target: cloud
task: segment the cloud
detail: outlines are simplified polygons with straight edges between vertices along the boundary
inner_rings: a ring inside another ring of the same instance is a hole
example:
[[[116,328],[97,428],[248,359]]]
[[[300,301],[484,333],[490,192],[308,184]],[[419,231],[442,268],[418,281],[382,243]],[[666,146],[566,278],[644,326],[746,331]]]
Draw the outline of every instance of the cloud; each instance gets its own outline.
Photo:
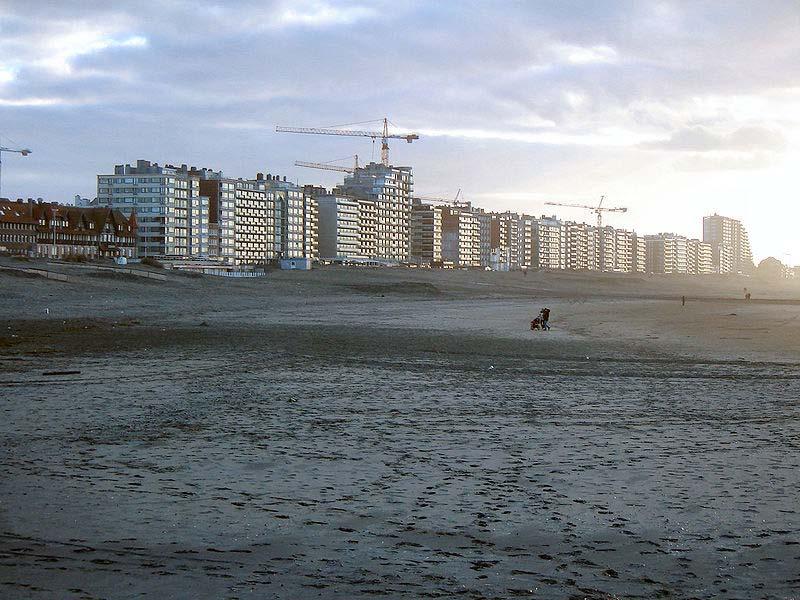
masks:
[[[31,64],[45,68],[58,75],[69,75],[73,73],[73,63],[76,58],[116,48],[144,48],[149,44],[146,37],[139,35],[132,35],[120,38],[109,37],[104,31],[89,27],[85,28],[77,28],[52,37],[45,44],[43,48],[44,56],[36,60]]]
[[[777,163],[774,154],[766,152],[741,153],[737,152],[716,152],[711,154],[704,154],[694,153],[676,160],[673,165],[676,170],[690,172],[752,170],[770,167]]]
[[[270,26],[278,28],[294,27],[298,26],[305,27],[320,28],[344,25],[349,25],[365,19],[377,16],[376,10],[367,6],[336,6],[328,2],[316,1],[309,2],[294,2],[280,9],[274,19],[269,21]]]
[[[44,97],[25,97],[21,98],[0,98],[0,107],[45,107],[69,104],[70,102],[62,98]]]
[[[16,71],[8,67],[4,67],[0,66],[0,84],[8,83],[13,81],[16,77]]]
[[[611,64],[618,62],[618,55],[615,49],[606,45],[585,46],[566,44],[559,44],[552,47],[552,51],[559,62],[564,62],[576,65],[601,64]]]
[[[784,150],[787,144],[786,139],[782,133],[776,130],[761,126],[744,126],[729,132],[719,132],[703,126],[695,126],[684,128],[675,132],[667,139],[642,144],[643,148],[666,150],[701,152],[734,151],[741,152],[761,151],[774,152],[780,152]]]
[[[457,128],[443,129],[424,127],[416,129],[421,136],[440,137],[449,137],[480,140],[493,140],[559,146],[591,146],[626,147],[635,146],[652,140],[652,136],[645,136],[633,131],[609,127],[603,128],[593,131],[576,132],[564,131],[553,131],[535,132],[520,130],[514,130],[467,128]]]

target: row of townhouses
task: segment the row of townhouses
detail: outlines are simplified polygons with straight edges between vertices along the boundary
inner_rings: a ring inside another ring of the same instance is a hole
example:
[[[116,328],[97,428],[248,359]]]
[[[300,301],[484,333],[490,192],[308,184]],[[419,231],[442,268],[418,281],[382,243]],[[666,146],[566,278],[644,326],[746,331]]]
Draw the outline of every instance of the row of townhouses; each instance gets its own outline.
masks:
[[[503,270],[534,269],[630,273],[749,274],[753,267],[747,233],[739,221],[714,214],[703,219],[703,241],[668,233],[642,236],[633,231],[560,220],[553,216],[484,211],[468,202],[433,202],[414,197],[412,168],[371,163],[348,171],[342,183],[329,190],[311,185],[301,186],[275,175],[258,173],[253,179],[231,178],[211,169],[153,163],[141,159],[134,164],[116,165],[113,173],[97,175],[97,197],[94,201],[80,200],[87,212],[83,217],[63,206],[57,210],[25,208],[36,231],[0,234],[0,250],[7,236],[44,236],[42,228],[64,244],[53,243],[41,252],[84,252],[88,248],[102,256],[119,249],[119,254],[175,259],[203,259],[233,266],[263,265],[285,259],[313,261],[351,262]],[[96,236],[99,226],[116,240],[110,244]],[[70,249],[66,241],[86,238]],[[54,219],[65,226],[51,227]],[[128,247],[118,240],[132,239]]]
[[[120,211],[102,207],[86,208],[31,200],[16,200],[0,199],[0,251],[53,258],[61,258],[69,256],[82,256],[88,258],[111,257],[123,257],[130,258],[136,256],[137,224],[135,215],[124,216]]]

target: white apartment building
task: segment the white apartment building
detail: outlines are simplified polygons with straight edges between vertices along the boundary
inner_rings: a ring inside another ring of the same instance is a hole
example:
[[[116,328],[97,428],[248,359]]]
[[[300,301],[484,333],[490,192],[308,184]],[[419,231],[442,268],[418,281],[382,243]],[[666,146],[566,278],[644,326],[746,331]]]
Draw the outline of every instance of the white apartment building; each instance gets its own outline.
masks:
[[[533,220],[533,267],[539,269],[562,270],[566,268],[566,229],[563,223],[554,217],[543,217]]]
[[[528,215],[523,214],[519,217],[517,230],[520,268],[534,268],[534,242],[535,236],[536,218]]]
[[[588,239],[590,226],[584,223],[570,222],[564,223],[565,235],[565,268],[571,270],[589,270],[589,250]]]
[[[714,273],[713,257],[713,253],[711,244],[695,239],[689,239],[687,243],[688,271],[691,274],[701,275]]]
[[[204,169],[199,171],[201,178],[200,184],[202,192],[209,197],[210,218],[216,230],[215,257],[227,264],[240,266],[270,263],[277,260],[276,243],[276,215],[274,198],[264,187],[250,181],[222,177],[222,173]]]
[[[466,202],[455,206],[442,206],[442,259],[444,263],[449,263],[459,267],[481,267],[481,246],[480,223],[478,217],[472,210],[470,203]]]
[[[378,210],[374,201],[363,199],[357,199],[359,206],[359,235],[360,255],[366,258],[378,258]]]
[[[633,272],[634,256],[634,246],[636,237],[634,232],[621,229],[614,229],[615,247],[614,266],[612,271],[620,273],[628,273]]]
[[[389,166],[374,162],[362,167],[356,168],[354,172],[346,176],[343,183],[333,189],[334,194],[370,201],[374,203],[376,222],[376,258],[389,261],[406,262],[410,259],[411,245],[411,237],[410,224],[412,203],[413,183],[412,168]]]
[[[689,274],[688,239],[683,236],[667,233],[662,234],[645,236],[647,257],[647,271],[651,273],[676,274]]]
[[[735,219],[715,214],[703,218],[703,241],[712,245],[712,261],[715,272],[722,274],[728,273],[743,274],[751,274],[754,268],[748,233],[741,222]]]
[[[616,265],[616,237],[614,228],[607,226],[600,229],[594,228],[597,232],[597,238],[599,246],[599,263],[598,270],[602,272],[614,272]]]
[[[478,217],[480,232],[480,266],[502,271],[507,271],[519,268],[518,231],[519,214],[508,212],[504,213],[486,212],[481,209],[473,209],[474,214]]]
[[[331,194],[315,195],[318,207],[319,255],[322,260],[344,261],[361,258],[360,223],[360,208],[359,201],[352,198]]]
[[[214,233],[214,257],[227,264],[236,265],[257,265],[276,262],[282,258],[317,258],[318,242],[316,203],[312,198],[308,198],[301,188],[276,176],[257,174],[255,178],[250,180],[226,178],[219,172],[203,169],[195,172],[200,179],[200,189],[209,199],[209,211]]]
[[[200,194],[198,174],[192,173],[186,166],[160,165],[139,159],[134,167],[128,164],[114,166],[114,174],[97,175],[97,205],[120,210],[126,217],[135,212],[138,224],[137,254],[142,257],[153,256],[176,258],[208,256],[209,246],[208,198]]]
[[[632,243],[632,272],[639,273],[647,273],[647,245],[644,237],[638,235],[634,231]]]

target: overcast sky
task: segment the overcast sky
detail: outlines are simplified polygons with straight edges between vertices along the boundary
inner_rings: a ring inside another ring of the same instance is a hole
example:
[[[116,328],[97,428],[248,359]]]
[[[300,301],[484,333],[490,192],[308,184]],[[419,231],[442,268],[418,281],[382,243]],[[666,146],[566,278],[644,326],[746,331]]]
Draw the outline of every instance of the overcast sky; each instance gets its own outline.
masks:
[[[31,147],[31,156],[3,154],[2,196],[68,201],[76,194],[95,197],[95,175],[138,158],[222,169],[229,176],[251,177],[258,171],[284,174],[303,183],[336,184],[339,174],[293,167],[294,160],[326,161],[356,154],[364,161],[381,154],[368,138],[275,134],[274,125],[329,126],[388,117],[400,129],[420,132],[418,142],[391,144],[392,163],[413,166],[417,193],[450,198],[462,187],[464,198],[486,208],[551,214],[544,201],[592,203],[606,193],[609,205],[628,206],[629,213],[608,216],[607,223],[647,233],[666,231],[700,237],[702,215],[716,212],[742,219],[748,228],[757,260],[769,255],[800,264],[800,4],[799,0],[703,1],[402,2],[160,0],[156,2],[0,0],[0,136],[2,145]],[[575,209],[554,209],[560,217],[591,221],[592,215]]]

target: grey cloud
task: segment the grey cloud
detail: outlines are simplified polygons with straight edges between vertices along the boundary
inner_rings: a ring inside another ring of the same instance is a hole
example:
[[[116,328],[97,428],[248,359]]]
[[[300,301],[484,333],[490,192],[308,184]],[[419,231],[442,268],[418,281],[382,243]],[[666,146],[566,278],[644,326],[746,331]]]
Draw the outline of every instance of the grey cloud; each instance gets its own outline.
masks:
[[[703,126],[695,126],[682,129],[674,133],[667,140],[642,144],[643,147],[651,149],[700,152],[712,152],[725,151],[748,152],[760,151],[779,152],[786,148],[786,139],[780,131],[762,126],[750,126],[742,127],[730,132],[717,132]]]

